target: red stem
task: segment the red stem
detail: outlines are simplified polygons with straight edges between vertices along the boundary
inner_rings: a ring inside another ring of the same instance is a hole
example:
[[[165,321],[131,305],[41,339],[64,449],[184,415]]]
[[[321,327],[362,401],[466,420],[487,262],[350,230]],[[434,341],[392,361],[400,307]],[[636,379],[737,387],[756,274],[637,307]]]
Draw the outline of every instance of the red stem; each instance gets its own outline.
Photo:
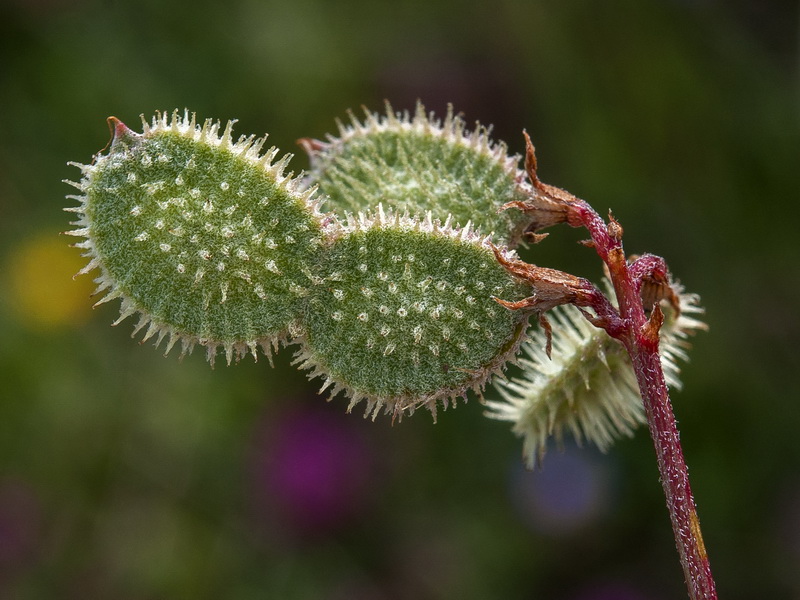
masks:
[[[716,600],[717,596],[713,577],[703,540],[695,504],[689,481],[687,467],[681,447],[679,434],[669,398],[658,352],[642,348],[640,344],[631,354],[657,456],[660,476],[670,514],[674,536],[691,600]]]
[[[658,350],[658,332],[663,316],[656,304],[650,319],[646,317],[640,296],[641,274],[632,275],[622,248],[622,228],[612,219],[608,226],[586,202],[578,201],[573,207],[582,224],[589,230],[597,253],[608,266],[617,297],[623,328],[614,335],[624,344],[631,357],[642,397],[651,434],[655,447],[659,471],[679,555],[691,600],[717,600],[717,595],[689,481],[687,468]]]

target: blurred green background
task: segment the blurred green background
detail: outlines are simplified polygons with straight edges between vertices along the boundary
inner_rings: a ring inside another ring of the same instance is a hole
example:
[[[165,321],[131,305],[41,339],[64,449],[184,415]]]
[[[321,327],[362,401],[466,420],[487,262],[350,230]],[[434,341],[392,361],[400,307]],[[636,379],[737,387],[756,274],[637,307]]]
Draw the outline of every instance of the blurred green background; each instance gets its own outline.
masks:
[[[534,1],[372,0],[208,1],[4,0],[0,13],[0,598],[471,599],[657,600],[686,597],[649,437],[644,429],[603,455],[590,448],[549,452],[540,473],[522,470],[520,446],[505,424],[485,419],[476,400],[441,414],[437,425],[424,413],[392,426],[388,417],[366,422],[339,397],[328,404],[290,364],[292,349],[281,351],[272,370],[266,360],[210,369],[200,351],[182,361],[130,340],[131,322],[112,329],[116,305],[90,310],[91,277],[71,278],[84,262],[59,232],[69,228],[63,179],[80,177],[67,160],[86,162],[109,141],[105,117],[114,115],[138,129],[138,114],[187,107],[202,117],[238,118],[238,133],[271,133],[271,142],[292,153],[300,136],[323,137],[348,108],[380,109],[385,98],[398,109],[412,108],[417,98],[441,115],[449,101],[469,120],[495,124],[494,134],[521,153],[523,127],[536,142],[542,179],[588,199],[602,213],[611,207],[625,228],[628,251],[661,253],[688,289],[702,295],[711,332],[698,336],[675,405],[706,541],[722,599],[800,598],[800,386],[797,243],[800,128],[796,2],[696,0]],[[559,228],[532,252],[533,261],[597,279],[601,270],[593,253],[574,244],[581,232]]]

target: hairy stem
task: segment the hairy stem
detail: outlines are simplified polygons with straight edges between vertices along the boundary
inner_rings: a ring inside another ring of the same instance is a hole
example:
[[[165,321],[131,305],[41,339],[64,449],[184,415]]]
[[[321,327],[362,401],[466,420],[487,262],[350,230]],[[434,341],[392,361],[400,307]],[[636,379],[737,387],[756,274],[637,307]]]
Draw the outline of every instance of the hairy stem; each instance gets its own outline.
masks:
[[[615,290],[623,326],[622,331],[610,333],[622,341],[631,356],[656,453],[659,471],[672,524],[673,531],[690,598],[694,600],[716,600],[717,594],[702,536],[679,435],[658,351],[658,334],[663,318],[660,308],[655,304],[650,319],[646,317],[640,294],[642,281],[648,272],[630,269],[621,245],[622,228],[612,219],[608,226],[586,202],[578,201],[574,208],[582,223],[591,233],[594,247],[608,267]],[[652,261],[658,269],[664,262]]]
[[[689,596],[692,600],[716,600],[717,596],[713,577],[703,540],[695,504],[689,481],[687,467],[682,450],[678,431],[662,370],[658,352],[640,348],[631,353],[635,371],[644,403],[649,427],[656,451],[661,480],[670,514],[674,536],[687,584]]]

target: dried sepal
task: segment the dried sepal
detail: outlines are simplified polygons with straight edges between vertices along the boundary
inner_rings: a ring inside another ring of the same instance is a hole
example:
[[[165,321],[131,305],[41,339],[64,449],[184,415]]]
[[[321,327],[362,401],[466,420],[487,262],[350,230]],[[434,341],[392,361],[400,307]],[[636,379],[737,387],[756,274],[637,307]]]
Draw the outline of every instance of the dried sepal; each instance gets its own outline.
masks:
[[[661,302],[666,301],[674,311],[679,313],[681,304],[679,295],[676,291],[665,262],[663,258],[649,254],[629,257],[629,270],[634,281],[639,282],[640,290],[640,295],[644,309],[648,312]]]
[[[493,248],[498,262],[513,275],[530,285],[533,294],[520,301],[511,302],[500,299],[496,299],[500,304],[512,310],[525,309],[531,309],[541,313],[563,304],[587,305],[593,297],[594,287],[588,280],[551,268],[541,267],[519,260],[505,257],[497,248]]]
[[[568,223],[573,226],[581,225],[578,215],[574,212],[574,205],[579,201],[577,197],[562,189],[542,182],[538,176],[538,164],[535,153],[535,149],[527,133],[523,132],[526,145],[525,168],[530,184],[530,192],[525,198],[509,202],[503,205],[502,209],[516,208],[526,214],[531,220],[525,232],[534,242],[540,241],[547,234],[537,234],[538,231],[560,223]]]
[[[588,280],[554,269],[536,266],[514,258],[506,257],[495,249],[495,254],[498,261],[511,274],[528,285],[530,295],[519,301],[508,301],[497,297],[496,301],[509,310],[532,310],[539,316],[539,320],[546,337],[546,353],[550,355],[552,344],[550,327],[545,313],[559,306],[570,305],[577,307],[587,320],[595,326],[603,328],[612,336],[623,329],[618,313],[610,303],[605,295]]]

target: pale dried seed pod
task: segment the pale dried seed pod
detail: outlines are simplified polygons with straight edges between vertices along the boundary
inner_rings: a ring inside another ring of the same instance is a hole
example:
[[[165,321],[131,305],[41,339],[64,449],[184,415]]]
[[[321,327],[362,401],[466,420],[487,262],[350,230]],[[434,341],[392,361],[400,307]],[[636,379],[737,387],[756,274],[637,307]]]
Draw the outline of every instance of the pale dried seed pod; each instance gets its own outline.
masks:
[[[523,345],[522,357],[519,361],[522,371],[521,376],[496,381],[495,387],[502,399],[487,402],[487,416],[494,419],[511,422],[514,432],[523,439],[523,456],[528,466],[532,467],[543,458],[551,437],[560,445],[567,431],[579,443],[586,440],[604,451],[618,438],[624,435],[630,436],[638,425],[645,423],[644,409],[630,358],[621,343],[587,321],[577,308],[567,305],[551,309],[547,314],[553,326],[552,358],[547,357],[545,333],[540,331],[530,336]],[[707,326],[694,316],[703,312],[697,295],[685,293],[681,284],[671,283],[679,310],[666,300],[660,303],[666,317],[660,332],[659,350],[666,381],[671,388],[680,388],[678,359],[687,360],[688,337]]]

